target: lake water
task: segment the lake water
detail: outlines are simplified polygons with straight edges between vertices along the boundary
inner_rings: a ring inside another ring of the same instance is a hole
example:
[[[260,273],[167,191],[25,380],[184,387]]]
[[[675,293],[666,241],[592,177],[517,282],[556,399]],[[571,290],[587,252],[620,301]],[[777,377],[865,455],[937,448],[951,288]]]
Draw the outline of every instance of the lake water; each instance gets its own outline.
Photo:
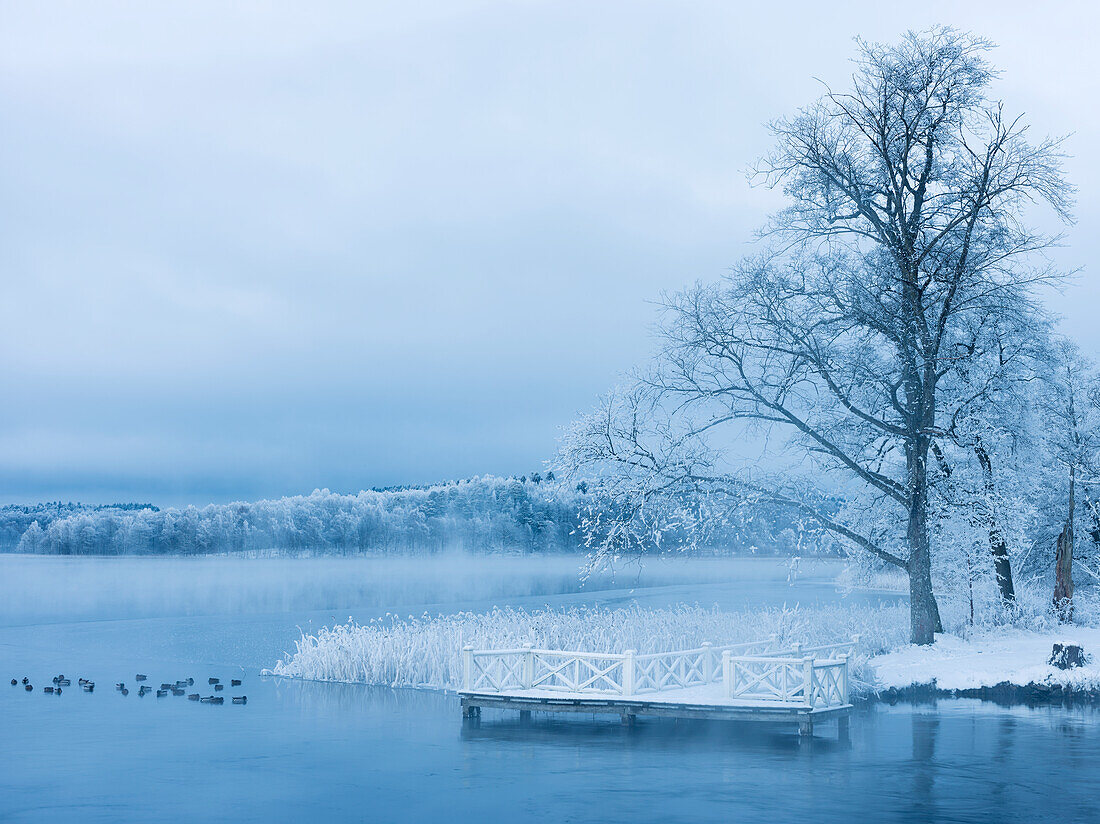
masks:
[[[1093,790],[1100,773],[1100,715],[1093,709],[1003,708],[971,701],[942,701],[934,706],[869,706],[853,717],[850,745],[835,742],[828,729],[807,745],[790,732],[742,725],[646,721],[631,729],[602,719],[539,717],[525,727],[508,715],[486,712],[478,729],[462,728],[457,697],[437,692],[301,682],[256,676],[298,638],[298,627],[384,614],[551,603],[715,603],[728,608],[837,600],[833,565],[804,565],[804,575],[789,585],[785,568],[772,562],[732,562],[656,567],[632,578],[598,582],[580,593],[560,576],[577,561],[473,561],[447,587],[420,562],[329,561],[8,558],[0,558],[0,738],[5,756],[0,775],[0,821],[176,821],[180,820],[465,822],[752,821],[1099,821],[1100,805]],[[148,672],[152,685],[192,676],[207,695],[206,677],[243,678],[248,705],[206,706],[177,697],[123,696],[113,690],[115,680],[133,684],[134,672]],[[56,672],[95,679],[96,692],[46,696],[40,690]],[[245,597],[193,601],[197,581],[212,581]],[[33,694],[6,681],[31,676]],[[889,601],[891,593],[861,593],[848,597]]]

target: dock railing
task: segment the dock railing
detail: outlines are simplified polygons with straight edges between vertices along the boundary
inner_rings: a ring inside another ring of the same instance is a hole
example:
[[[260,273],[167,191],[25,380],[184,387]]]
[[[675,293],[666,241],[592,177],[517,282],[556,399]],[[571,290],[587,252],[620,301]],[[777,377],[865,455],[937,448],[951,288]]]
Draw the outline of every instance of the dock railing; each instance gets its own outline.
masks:
[[[788,704],[802,704],[811,708],[828,708],[849,704],[848,662],[858,645],[858,636],[854,636],[851,642],[805,648],[796,643],[791,649],[762,656],[723,656],[723,681],[726,687],[726,697],[731,700],[752,703],[774,702]]]
[[[847,657],[859,639],[841,644],[773,651],[777,641],[774,636],[766,640],[719,646],[706,643],[695,649],[643,654],[630,650],[620,653],[598,653],[537,649],[532,646],[501,650],[477,650],[468,645],[463,648],[462,690],[468,692],[512,692],[532,690],[631,697],[724,682],[726,696],[732,700],[804,703],[813,706],[832,706],[847,702]]]
[[[706,643],[695,649],[638,655],[633,649],[620,653],[599,653],[537,649],[527,645],[516,649],[494,650],[476,650],[470,645],[463,648],[463,691],[485,690],[499,692],[536,689],[577,693],[598,693],[627,696],[705,685],[719,681],[722,676],[722,656],[729,654],[762,654],[775,644],[775,638],[769,640],[719,646]]]

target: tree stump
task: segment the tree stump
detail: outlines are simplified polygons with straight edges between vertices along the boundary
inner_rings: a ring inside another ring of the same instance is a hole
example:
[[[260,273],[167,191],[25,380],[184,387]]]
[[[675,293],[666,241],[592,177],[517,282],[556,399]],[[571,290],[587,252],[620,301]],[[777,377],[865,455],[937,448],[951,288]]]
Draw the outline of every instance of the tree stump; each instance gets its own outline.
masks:
[[[1053,647],[1051,657],[1047,663],[1064,670],[1084,666],[1089,660],[1081,646],[1069,644],[1064,645],[1055,643]]]

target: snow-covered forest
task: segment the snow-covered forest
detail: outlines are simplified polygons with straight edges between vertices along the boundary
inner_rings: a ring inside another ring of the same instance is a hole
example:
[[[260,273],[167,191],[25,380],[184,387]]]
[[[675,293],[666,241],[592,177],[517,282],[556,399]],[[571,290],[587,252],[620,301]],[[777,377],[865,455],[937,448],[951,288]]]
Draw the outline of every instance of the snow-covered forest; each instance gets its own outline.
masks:
[[[532,477],[504,478],[488,476],[425,487],[362,491],[354,495],[318,490],[309,495],[257,501],[161,509],[149,504],[94,506],[67,504],[10,505],[0,508],[0,548],[10,551],[59,555],[198,554],[252,551],[347,553],[357,552],[418,553],[458,550],[478,552],[517,552],[584,551],[587,534],[581,525],[589,518],[613,522],[611,505],[581,484],[562,484],[551,474],[532,473]],[[710,531],[705,540],[683,533],[666,537],[665,546],[688,546],[705,551],[775,554],[830,552],[834,546],[799,521],[777,511],[763,508],[751,518]]]

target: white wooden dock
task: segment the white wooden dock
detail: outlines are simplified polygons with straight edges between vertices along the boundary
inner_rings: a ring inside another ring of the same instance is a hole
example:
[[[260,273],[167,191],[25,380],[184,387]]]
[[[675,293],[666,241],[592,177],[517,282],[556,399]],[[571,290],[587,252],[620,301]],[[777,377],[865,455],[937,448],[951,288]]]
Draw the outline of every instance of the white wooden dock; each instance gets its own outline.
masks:
[[[535,649],[530,646],[505,650],[477,650],[468,645],[463,651],[463,687],[460,692],[464,720],[477,724],[483,707],[517,711],[526,719],[533,712],[603,714],[619,715],[629,725],[639,716],[749,721],[797,725],[802,736],[812,736],[815,723],[837,720],[839,737],[847,737],[849,713],[848,660],[858,643],[858,637],[849,642],[824,646],[777,648],[774,640],[717,647],[707,643],[696,649],[639,655],[630,650],[616,654]]]

